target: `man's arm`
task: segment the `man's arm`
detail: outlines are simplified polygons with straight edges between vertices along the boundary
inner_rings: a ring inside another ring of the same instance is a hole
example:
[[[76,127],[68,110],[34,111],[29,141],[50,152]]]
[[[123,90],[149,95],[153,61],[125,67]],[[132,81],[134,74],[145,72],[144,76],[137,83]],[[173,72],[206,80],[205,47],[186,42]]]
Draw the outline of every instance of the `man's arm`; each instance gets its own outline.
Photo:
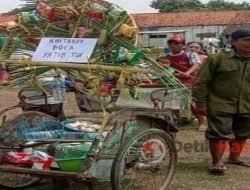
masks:
[[[198,108],[207,108],[207,99],[209,91],[209,88],[212,81],[215,76],[216,68],[216,57],[214,56],[212,57],[210,57],[202,64],[197,76],[197,78],[194,82],[192,89],[192,96],[193,100]]]

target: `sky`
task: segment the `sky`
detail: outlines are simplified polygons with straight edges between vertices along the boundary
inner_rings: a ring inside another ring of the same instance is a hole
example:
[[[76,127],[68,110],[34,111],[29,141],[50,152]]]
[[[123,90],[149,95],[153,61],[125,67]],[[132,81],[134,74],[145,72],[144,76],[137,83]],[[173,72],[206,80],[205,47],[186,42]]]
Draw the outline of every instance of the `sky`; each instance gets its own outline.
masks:
[[[130,13],[143,13],[156,12],[158,11],[154,9],[149,6],[153,0],[107,0],[118,5]],[[19,0],[0,0],[0,13],[8,12],[10,10],[18,7],[18,5],[23,4],[23,2]],[[240,3],[244,1],[242,0],[228,0],[236,3]],[[206,2],[209,0],[201,0],[201,2]],[[249,0],[244,0],[247,1]]]

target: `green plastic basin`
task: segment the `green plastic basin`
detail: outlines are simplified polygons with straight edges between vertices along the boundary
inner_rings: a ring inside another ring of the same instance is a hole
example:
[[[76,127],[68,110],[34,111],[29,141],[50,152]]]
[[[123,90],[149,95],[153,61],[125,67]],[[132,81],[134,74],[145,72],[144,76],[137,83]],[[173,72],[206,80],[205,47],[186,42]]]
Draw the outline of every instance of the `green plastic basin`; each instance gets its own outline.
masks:
[[[85,162],[86,162],[85,158],[72,158],[68,159],[57,159],[55,160],[59,166],[62,171],[75,172],[79,172],[84,170],[85,166]]]

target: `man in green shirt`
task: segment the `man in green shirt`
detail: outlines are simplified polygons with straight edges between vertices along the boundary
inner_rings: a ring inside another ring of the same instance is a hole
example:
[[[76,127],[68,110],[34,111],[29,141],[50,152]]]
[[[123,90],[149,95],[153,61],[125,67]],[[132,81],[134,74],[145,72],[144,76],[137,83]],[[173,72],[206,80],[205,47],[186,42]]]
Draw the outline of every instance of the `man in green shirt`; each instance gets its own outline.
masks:
[[[232,33],[232,50],[228,52],[222,52],[208,58],[206,62],[201,67],[197,79],[194,83],[192,91],[193,95],[193,99],[192,106],[194,111],[198,114],[207,116],[208,124],[208,128],[206,132],[206,138],[208,139],[210,151],[212,158],[212,167],[208,170],[214,174],[224,174],[224,163],[222,158],[228,143],[230,148],[230,154],[227,163],[248,167],[250,167],[250,163],[240,160],[240,155],[247,139],[250,137],[250,30],[238,30]]]

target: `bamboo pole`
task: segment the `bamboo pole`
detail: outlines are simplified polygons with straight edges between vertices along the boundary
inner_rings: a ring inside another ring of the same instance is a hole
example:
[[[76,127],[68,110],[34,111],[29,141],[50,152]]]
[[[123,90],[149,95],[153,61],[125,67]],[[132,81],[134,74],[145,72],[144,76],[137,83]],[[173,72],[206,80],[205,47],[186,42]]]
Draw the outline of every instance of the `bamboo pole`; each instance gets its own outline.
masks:
[[[142,44],[139,44],[139,36],[140,38],[139,32],[138,32],[135,37],[135,42],[134,43],[135,47],[138,47]],[[139,30],[139,28],[136,23],[133,17],[131,16],[133,15],[128,14],[128,15],[132,22],[132,25],[138,28]]]
[[[143,73],[145,74],[150,73],[150,70],[136,67],[130,67],[112,66],[105,65],[87,64],[78,64],[65,62],[61,63],[55,62],[37,62],[29,61],[28,64],[32,66],[47,66],[61,68],[67,68],[85,70],[102,70],[116,72],[121,73],[119,72],[137,73]],[[22,64],[20,60],[5,60],[4,63],[7,64]]]

